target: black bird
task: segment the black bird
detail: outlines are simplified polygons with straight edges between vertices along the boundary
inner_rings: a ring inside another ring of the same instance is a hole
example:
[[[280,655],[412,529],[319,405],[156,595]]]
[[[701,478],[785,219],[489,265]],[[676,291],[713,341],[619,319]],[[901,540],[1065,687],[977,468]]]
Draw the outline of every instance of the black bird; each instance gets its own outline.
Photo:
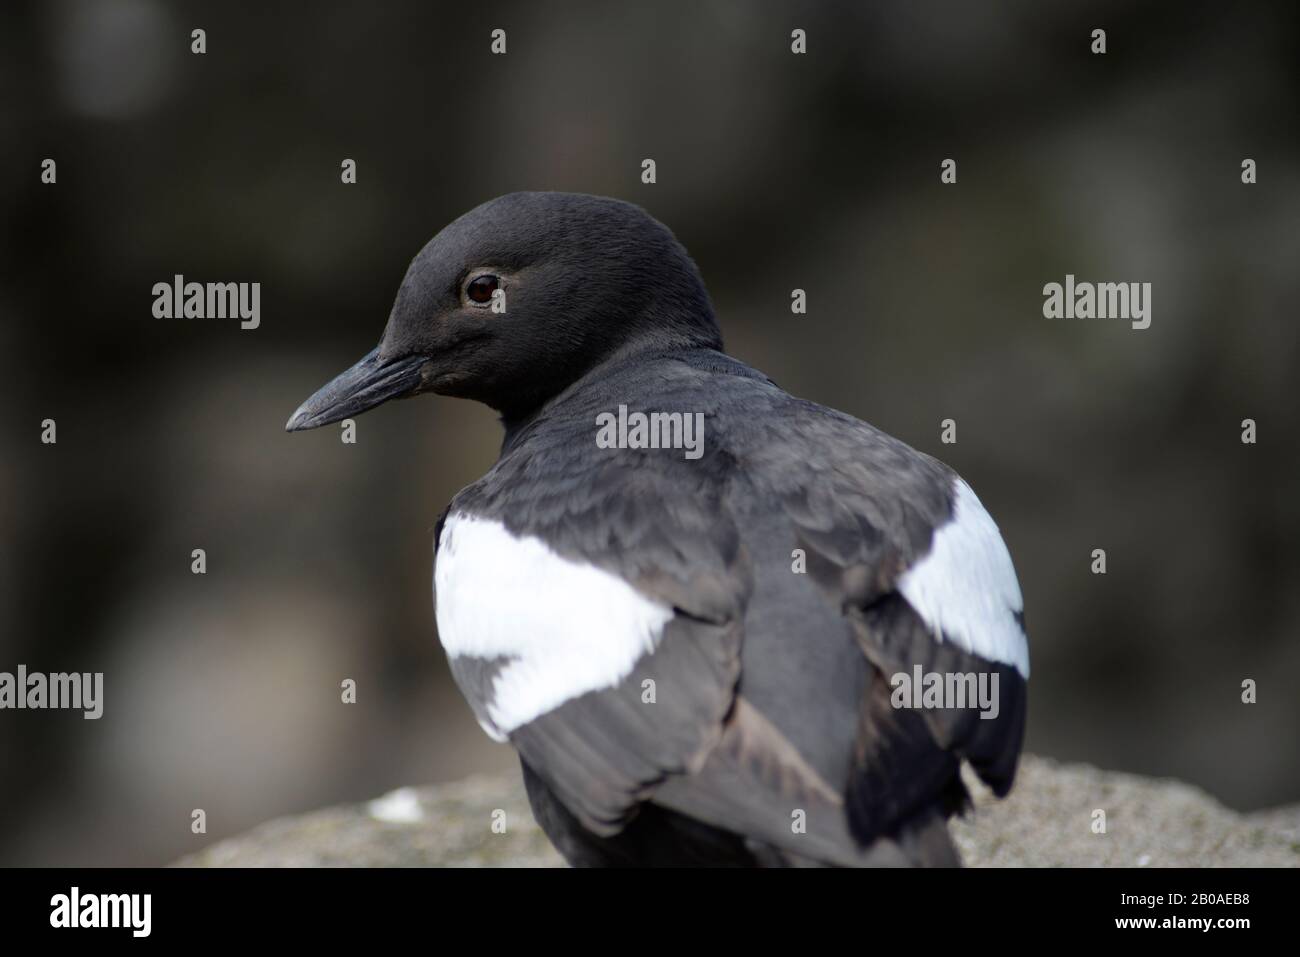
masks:
[[[485,732],[517,748],[534,815],[557,848],[573,865],[945,865],[959,863],[945,821],[969,803],[959,772],[963,759],[1000,797],[1011,787],[1024,730],[1028,654],[1019,586],[1005,544],[972,490],[949,467],[850,416],[789,395],[762,374],[724,353],[715,313],[696,265],[668,229],[632,203],[584,195],[532,192],[494,198],[448,225],[419,252],[404,277],[379,346],[307,400],[285,426],[290,432],[333,423],[393,399],[426,392],[478,400],[498,411],[506,431],[499,459],[485,476],[459,493],[437,521],[434,580],[437,628],[455,678]],[[933,675],[950,694],[921,701],[902,691],[905,676],[934,689]],[[975,707],[976,682],[995,691],[992,707]]]

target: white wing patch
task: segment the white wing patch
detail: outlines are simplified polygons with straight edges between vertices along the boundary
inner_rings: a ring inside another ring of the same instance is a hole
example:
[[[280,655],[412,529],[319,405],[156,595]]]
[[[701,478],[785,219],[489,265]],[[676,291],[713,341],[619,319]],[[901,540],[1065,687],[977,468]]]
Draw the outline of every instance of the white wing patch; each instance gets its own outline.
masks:
[[[513,730],[579,695],[613,686],[630,674],[637,660],[654,649],[673,610],[640,594],[620,577],[595,567],[561,558],[537,537],[513,537],[500,522],[459,513],[449,515],[442,529],[435,571],[436,618],[442,646],[450,657],[507,658],[493,681],[491,700],[483,703],[492,726],[483,729],[499,740]]]
[[[1013,665],[1026,679],[1029,675],[1029,660],[1026,636],[1016,616],[1023,611],[1023,600],[1011,558],[995,523],[968,484],[958,478],[954,487],[954,509],[951,521],[935,530],[929,552],[899,579],[898,589],[940,640],[948,639],[967,651],[992,661]]]

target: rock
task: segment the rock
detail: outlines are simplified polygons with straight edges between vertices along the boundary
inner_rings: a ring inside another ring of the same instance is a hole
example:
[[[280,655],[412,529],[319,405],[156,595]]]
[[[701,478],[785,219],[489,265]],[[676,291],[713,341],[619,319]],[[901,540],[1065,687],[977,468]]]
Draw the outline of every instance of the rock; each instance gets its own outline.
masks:
[[[454,783],[414,788],[403,788],[365,804],[331,808],[268,822],[241,836],[222,841],[177,862],[177,866],[310,867],[353,866],[399,867],[408,866],[562,866],[562,862],[532,818],[518,773],[500,776],[476,775]],[[504,833],[493,832],[494,813],[504,811]]]
[[[951,824],[954,838],[968,866],[1300,866],[1300,805],[1242,816],[1224,807],[1203,792],[1189,785],[1026,756],[1012,794],[1002,802],[968,778],[977,807],[966,818]],[[334,808],[269,822],[242,836],[222,841],[177,862],[178,866],[558,866],[563,864],[531,817],[519,776],[475,776],[455,783],[399,790],[367,804]],[[1093,834],[1094,810],[1105,810],[1106,834]]]
[[[975,812],[950,828],[965,862],[972,866],[1191,866],[1300,866],[1300,805],[1243,815],[1226,808],[1203,791],[1182,782],[1102,770],[1083,764],[1061,764],[1048,759],[1025,756],[1011,794],[1002,802],[968,776],[967,782],[975,798]],[[1106,834],[1092,833],[1094,811],[1105,810]]]

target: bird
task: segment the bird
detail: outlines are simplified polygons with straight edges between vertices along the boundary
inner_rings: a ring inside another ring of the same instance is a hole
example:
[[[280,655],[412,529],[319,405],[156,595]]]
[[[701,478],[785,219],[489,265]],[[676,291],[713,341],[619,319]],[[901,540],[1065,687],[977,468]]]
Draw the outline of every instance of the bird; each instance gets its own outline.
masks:
[[[307,399],[285,425],[292,432],[338,422],[394,399],[428,393],[483,402],[499,415],[504,432],[499,457],[483,477],[455,495],[434,529],[434,620],[453,677],[483,731],[517,750],[530,808],[549,840],[571,866],[836,867],[961,865],[948,822],[972,806],[963,766],[1001,798],[1012,786],[1025,729],[1029,661],[1023,599],[1008,547],[971,487],[948,466],[853,416],[787,393],[767,376],[725,352],[719,323],[699,268],[671,230],[634,203],[593,195],[540,191],[505,194],[472,209],[439,231],[409,263],[378,346]],[[908,677],[954,691],[974,676],[997,691],[994,709],[938,694],[921,704],[898,691]],[[701,425],[691,449],[680,447],[690,423]]]

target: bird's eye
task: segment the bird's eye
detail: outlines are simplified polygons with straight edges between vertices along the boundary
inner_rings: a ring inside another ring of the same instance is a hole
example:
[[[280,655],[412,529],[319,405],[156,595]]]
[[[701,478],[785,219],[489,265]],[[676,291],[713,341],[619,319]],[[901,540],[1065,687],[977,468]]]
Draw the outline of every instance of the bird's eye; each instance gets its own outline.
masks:
[[[466,293],[471,300],[478,303],[485,303],[490,301],[493,293],[499,286],[499,280],[496,275],[484,274],[476,277],[469,282],[466,287]]]

